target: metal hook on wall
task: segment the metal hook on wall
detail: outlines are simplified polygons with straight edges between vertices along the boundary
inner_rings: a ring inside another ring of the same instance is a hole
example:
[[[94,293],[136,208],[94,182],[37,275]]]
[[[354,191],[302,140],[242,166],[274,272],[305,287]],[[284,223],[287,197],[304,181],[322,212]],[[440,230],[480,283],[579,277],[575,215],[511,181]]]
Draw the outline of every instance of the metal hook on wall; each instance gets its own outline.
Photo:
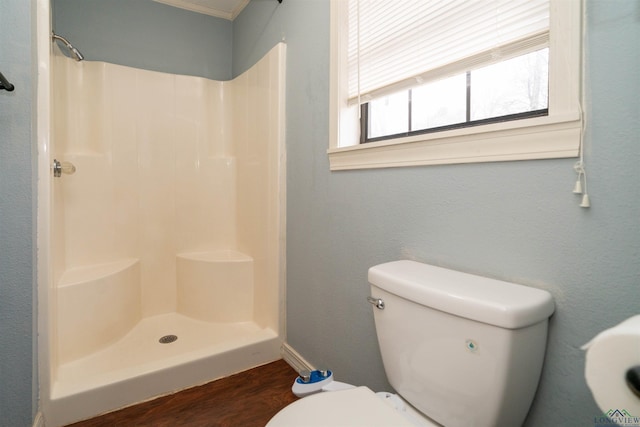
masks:
[[[9,82],[1,72],[0,73],[0,90],[5,90],[10,92],[14,90],[15,86]]]

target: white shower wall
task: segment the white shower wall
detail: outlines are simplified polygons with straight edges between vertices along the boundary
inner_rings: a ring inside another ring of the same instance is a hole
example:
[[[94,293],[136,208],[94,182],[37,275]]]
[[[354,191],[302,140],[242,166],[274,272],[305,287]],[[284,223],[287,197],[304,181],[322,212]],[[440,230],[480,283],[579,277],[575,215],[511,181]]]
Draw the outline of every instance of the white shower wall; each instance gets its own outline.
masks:
[[[76,62],[55,54],[53,83],[54,125],[52,157],[75,164],[77,173],[54,179],[52,231],[54,293],[59,306],[52,309],[53,319],[57,318],[60,364],[99,349],[118,339],[108,321],[94,333],[105,336],[94,339],[95,343],[77,343],[78,331],[64,330],[64,325],[83,324],[83,319],[74,318],[73,307],[112,304],[120,329],[127,331],[121,321],[132,326],[141,319],[198,305],[202,313],[202,301],[185,302],[185,298],[201,299],[203,295],[180,292],[178,260],[210,260],[216,267],[225,262],[234,263],[252,261],[251,267],[236,274],[252,276],[252,282],[240,292],[218,295],[229,312],[251,313],[236,321],[250,321],[279,333],[281,329],[281,274],[283,247],[283,125],[284,45],[280,44],[248,71],[231,82],[219,82],[196,77],[165,74],[100,62]],[[123,265],[133,269],[124,276],[139,275],[139,303],[117,301],[132,292],[129,285],[123,285],[122,293],[103,283],[92,290],[75,291],[73,287],[119,274]],[[112,295],[100,290],[103,285]],[[191,277],[189,271],[180,277]]]

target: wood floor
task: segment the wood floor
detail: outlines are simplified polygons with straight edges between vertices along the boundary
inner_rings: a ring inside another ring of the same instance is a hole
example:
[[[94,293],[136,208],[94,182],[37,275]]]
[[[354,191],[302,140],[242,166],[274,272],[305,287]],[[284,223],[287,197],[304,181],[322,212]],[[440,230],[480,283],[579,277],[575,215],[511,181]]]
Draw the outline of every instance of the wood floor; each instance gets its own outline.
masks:
[[[144,426],[163,427],[264,427],[268,420],[281,409],[297,399],[291,392],[291,386],[297,374],[286,362],[281,360],[238,374],[140,404],[71,425],[75,427],[140,427]]]

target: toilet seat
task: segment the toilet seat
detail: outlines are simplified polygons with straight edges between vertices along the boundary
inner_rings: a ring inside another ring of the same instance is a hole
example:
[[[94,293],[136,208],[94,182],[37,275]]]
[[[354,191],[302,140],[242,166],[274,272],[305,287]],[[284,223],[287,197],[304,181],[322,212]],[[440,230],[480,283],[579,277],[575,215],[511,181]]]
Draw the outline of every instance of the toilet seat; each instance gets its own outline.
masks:
[[[414,427],[427,424],[413,422],[407,417],[384,401],[368,388],[363,386],[350,389],[330,392],[321,392],[298,400],[277,413],[269,422],[266,427],[325,427],[329,426],[336,427]],[[435,427],[437,424],[430,424]]]

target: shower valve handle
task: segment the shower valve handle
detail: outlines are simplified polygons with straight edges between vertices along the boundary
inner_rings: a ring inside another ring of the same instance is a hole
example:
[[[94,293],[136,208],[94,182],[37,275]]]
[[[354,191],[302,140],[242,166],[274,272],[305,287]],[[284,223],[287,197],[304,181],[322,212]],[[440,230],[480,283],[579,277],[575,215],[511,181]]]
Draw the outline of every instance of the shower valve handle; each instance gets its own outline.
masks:
[[[76,173],[76,167],[72,163],[65,161],[61,162],[54,158],[53,165],[53,171],[54,177],[61,177],[62,173],[68,174],[70,175]]]

